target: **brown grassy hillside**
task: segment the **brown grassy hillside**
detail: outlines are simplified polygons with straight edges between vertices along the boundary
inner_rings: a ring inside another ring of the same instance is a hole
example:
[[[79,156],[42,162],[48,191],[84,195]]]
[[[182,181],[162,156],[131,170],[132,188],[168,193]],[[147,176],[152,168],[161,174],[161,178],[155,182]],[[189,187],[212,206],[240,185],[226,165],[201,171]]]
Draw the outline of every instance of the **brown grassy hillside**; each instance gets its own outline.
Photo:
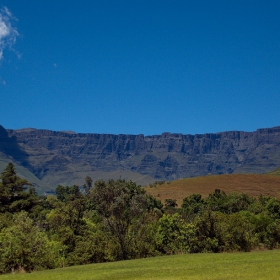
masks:
[[[280,176],[267,174],[232,174],[228,175],[216,175],[182,179],[174,181],[153,187],[146,187],[147,192],[163,202],[164,203],[166,198],[176,199],[178,204],[181,205],[183,198],[195,193],[200,193],[203,197],[207,196],[216,189],[221,189],[227,194],[231,192],[242,193],[246,193],[251,196],[257,196],[261,194],[271,196],[280,199]]]

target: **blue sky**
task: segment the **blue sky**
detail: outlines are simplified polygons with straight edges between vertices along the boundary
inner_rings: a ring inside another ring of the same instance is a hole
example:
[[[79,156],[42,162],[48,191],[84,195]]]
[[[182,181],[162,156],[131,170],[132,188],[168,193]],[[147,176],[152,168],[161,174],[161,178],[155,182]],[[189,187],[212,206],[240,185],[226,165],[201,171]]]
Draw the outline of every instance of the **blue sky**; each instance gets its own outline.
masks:
[[[280,126],[280,1],[216,0],[177,1],[129,0],[114,1],[74,0],[70,1],[56,0],[1,0],[0,32],[0,83],[1,111],[0,124],[7,128],[17,129],[27,127],[55,130],[71,130],[79,132],[123,134],[159,134],[166,132],[189,134],[235,130],[253,131],[259,128]]]

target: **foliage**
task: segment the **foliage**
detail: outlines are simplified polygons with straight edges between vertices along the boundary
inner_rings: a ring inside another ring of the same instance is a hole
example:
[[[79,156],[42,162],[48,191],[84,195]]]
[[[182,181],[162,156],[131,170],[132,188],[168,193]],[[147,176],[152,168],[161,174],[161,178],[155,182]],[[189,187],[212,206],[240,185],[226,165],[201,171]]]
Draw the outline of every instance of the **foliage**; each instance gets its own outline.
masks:
[[[96,263],[111,261],[117,259],[118,252],[120,248],[119,247],[114,237],[109,235],[102,230],[102,225],[96,224],[90,220],[86,219],[85,221],[86,225],[86,228],[83,235],[77,238],[75,247],[73,251],[69,254],[68,259],[68,264],[73,265]]]
[[[86,195],[89,195],[90,191],[91,190],[93,185],[93,181],[91,177],[89,176],[88,175],[85,179],[85,185],[84,183],[83,187],[85,191]]]
[[[87,264],[148,257],[162,255],[169,255],[186,253],[250,251],[254,249],[272,249],[280,247],[280,201],[274,198],[261,195],[257,198],[252,198],[246,194],[226,193],[219,189],[205,197],[197,193],[184,198],[181,208],[178,208],[177,201],[173,199],[166,199],[165,206],[158,200],[145,192],[143,188],[130,181],[120,180],[98,181],[93,184],[91,178],[87,176],[83,188],[76,186],[56,186],[56,196],[51,195],[44,197],[39,197],[33,188],[26,189],[31,184],[17,176],[13,165],[9,164],[2,173],[0,187],[0,273],[6,273],[16,271],[30,271],[61,267],[72,265]]]
[[[72,201],[70,200],[75,200],[75,198],[81,197],[81,193],[79,188],[77,185],[71,186],[66,186],[58,185],[56,188],[55,192],[56,192],[57,199],[63,202]]]
[[[20,212],[14,216],[14,222],[13,226],[3,229],[0,233],[0,272],[26,271],[29,272],[34,270],[59,267],[61,259],[60,253],[63,248],[58,242],[49,241],[47,235],[34,225],[32,220],[28,216],[27,212]]]
[[[37,203],[33,201],[36,196],[35,190],[31,189],[28,193],[26,192],[27,186],[33,186],[28,181],[20,178],[16,175],[15,166],[11,163],[9,163],[2,173],[0,178],[2,182],[0,184],[0,212],[4,212],[8,211],[14,213],[12,212],[17,212],[23,210],[29,210]]]
[[[156,240],[158,248],[163,254],[189,253],[194,253],[199,251],[198,248],[199,244],[198,243],[197,228],[193,224],[189,223],[185,223],[178,213],[174,214],[175,215],[164,214],[159,220],[156,235]]]
[[[141,226],[141,218],[147,211],[150,199],[145,193],[145,192],[141,187],[130,181],[118,180],[117,181],[109,180],[108,182],[100,181],[95,182],[95,186],[90,194],[95,208],[103,219],[105,226],[108,230],[117,240],[119,244],[121,254],[119,259],[128,259],[130,250],[131,244],[136,236],[135,232],[137,227]]]
[[[184,214],[187,219],[192,220],[194,216],[203,211],[205,207],[205,202],[200,194],[193,194],[183,199],[183,204],[182,202],[181,210],[182,214]]]

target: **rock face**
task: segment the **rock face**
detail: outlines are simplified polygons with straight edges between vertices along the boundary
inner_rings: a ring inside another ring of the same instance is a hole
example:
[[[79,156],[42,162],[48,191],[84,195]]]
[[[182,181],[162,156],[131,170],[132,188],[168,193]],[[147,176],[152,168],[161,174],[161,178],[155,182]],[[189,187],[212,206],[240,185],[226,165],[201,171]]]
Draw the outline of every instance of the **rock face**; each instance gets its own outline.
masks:
[[[9,130],[0,127],[0,151],[7,154],[25,166],[40,179],[50,184],[68,184],[75,183],[82,184],[84,178],[88,175],[96,179],[120,176],[126,179],[130,178],[141,183],[146,183],[157,180],[172,180],[184,177],[191,177],[210,174],[243,173],[262,173],[270,171],[280,166],[280,127],[265,129],[260,129],[254,132],[245,132],[235,131],[209,134],[193,135],[187,135],[166,133],[151,136],[135,135],[89,134],[30,129]]]
[[[20,148],[18,144],[15,136],[13,136],[9,137],[8,133],[1,125],[0,128],[0,153],[5,155],[9,155],[11,157],[15,160],[20,162],[23,166],[28,166],[28,162],[27,159],[28,155]]]

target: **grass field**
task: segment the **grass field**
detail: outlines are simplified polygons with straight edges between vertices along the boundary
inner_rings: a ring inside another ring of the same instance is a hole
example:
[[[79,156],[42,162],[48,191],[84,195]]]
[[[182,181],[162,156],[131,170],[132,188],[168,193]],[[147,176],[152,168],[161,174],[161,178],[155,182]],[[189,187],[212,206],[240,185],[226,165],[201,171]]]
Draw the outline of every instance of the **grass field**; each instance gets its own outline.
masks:
[[[146,191],[164,203],[166,198],[176,199],[179,206],[181,205],[183,198],[195,193],[198,193],[205,197],[211,193],[216,189],[220,189],[224,191],[228,194],[231,192],[242,193],[246,193],[251,196],[266,195],[280,199],[280,176],[268,174],[231,174],[227,175],[218,175],[204,176],[192,178],[181,179],[153,187],[146,187]]]
[[[172,256],[158,257],[136,260],[78,266],[38,272],[34,272],[30,274],[12,274],[0,276],[0,280],[62,280],[66,279],[77,280],[92,280],[151,279],[207,279],[211,280],[216,279],[251,279],[267,279],[271,280],[276,279],[280,279],[280,250],[274,250],[272,251],[262,251],[247,253],[201,254],[193,254]]]

